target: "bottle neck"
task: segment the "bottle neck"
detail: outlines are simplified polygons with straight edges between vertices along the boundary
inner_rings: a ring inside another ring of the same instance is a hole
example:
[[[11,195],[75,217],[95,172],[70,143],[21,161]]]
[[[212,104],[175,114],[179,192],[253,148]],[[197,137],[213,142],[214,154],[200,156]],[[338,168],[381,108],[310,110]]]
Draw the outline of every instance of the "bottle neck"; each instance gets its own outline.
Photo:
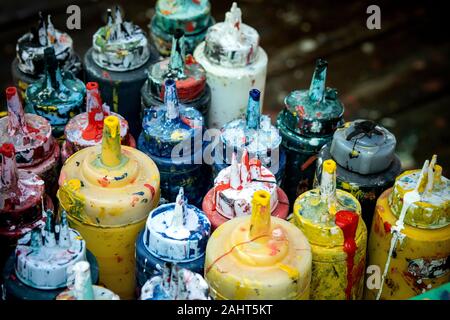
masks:
[[[4,191],[17,189],[18,185],[18,178],[15,157],[15,152],[13,144],[4,144],[0,146],[1,167],[0,165],[0,188],[4,193]]]
[[[6,91],[8,110],[8,132],[9,136],[20,135],[24,135],[28,133],[24,110],[17,91],[16,87],[8,87]]]

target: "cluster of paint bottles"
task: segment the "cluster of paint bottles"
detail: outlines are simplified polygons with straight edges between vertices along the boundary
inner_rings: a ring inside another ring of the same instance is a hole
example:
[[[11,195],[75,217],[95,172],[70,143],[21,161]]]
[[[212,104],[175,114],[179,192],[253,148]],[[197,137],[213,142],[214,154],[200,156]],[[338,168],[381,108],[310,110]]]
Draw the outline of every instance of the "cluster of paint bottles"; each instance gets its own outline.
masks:
[[[0,255],[3,295],[6,299],[110,300],[138,298],[142,300],[207,299],[407,299],[427,293],[449,282],[450,226],[450,184],[434,156],[419,170],[401,172],[401,162],[395,154],[396,138],[386,129],[369,120],[343,121],[344,107],[335,90],[325,86],[328,62],[318,59],[309,89],[293,91],[287,97],[274,127],[262,110],[268,59],[256,30],[242,22],[242,13],[235,2],[223,21],[215,24],[209,1],[159,1],[150,25],[150,38],[134,23],[124,21],[119,8],[107,12],[107,23],[93,35],[92,47],[81,62],[68,35],[55,29],[50,18],[40,17],[39,28],[19,38],[12,72],[17,87],[6,88],[8,116],[0,119]]]

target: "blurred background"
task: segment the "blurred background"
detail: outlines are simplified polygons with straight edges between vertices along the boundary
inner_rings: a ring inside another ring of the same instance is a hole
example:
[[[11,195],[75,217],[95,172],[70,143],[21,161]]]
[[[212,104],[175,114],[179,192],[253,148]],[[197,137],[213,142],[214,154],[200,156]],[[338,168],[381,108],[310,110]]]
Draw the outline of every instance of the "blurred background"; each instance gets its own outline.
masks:
[[[449,89],[450,65],[450,43],[446,34],[446,18],[444,9],[439,10],[434,1],[404,2],[384,0],[376,3],[381,9],[381,30],[369,30],[366,26],[367,15],[366,10],[373,1],[326,1],[310,0],[294,1],[260,0],[239,0],[238,4],[242,10],[244,23],[251,25],[259,31],[261,45],[269,55],[269,61],[264,108],[264,113],[270,114],[273,120],[283,106],[283,99],[291,90],[309,88],[315,60],[320,57],[329,61],[327,85],[338,89],[339,95],[345,106],[345,120],[364,118],[375,120],[393,132],[397,138],[397,151],[405,169],[421,167],[424,161],[436,153],[445,175],[449,177],[450,157],[450,93]],[[0,107],[5,110],[4,88],[12,84],[10,66],[15,54],[16,40],[38,22],[38,11],[51,14],[56,28],[68,32],[73,38],[76,51],[82,56],[91,45],[92,36],[97,29],[104,24],[106,8],[117,4],[121,6],[127,20],[132,20],[148,32],[148,26],[156,0],[16,0],[12,1],[0,0]],[[81,7],[81,30],[66,30],[66,7],[75,3]],[[223,0],[211,0],[212,14],[217,21],[222,21],[233,1]]]

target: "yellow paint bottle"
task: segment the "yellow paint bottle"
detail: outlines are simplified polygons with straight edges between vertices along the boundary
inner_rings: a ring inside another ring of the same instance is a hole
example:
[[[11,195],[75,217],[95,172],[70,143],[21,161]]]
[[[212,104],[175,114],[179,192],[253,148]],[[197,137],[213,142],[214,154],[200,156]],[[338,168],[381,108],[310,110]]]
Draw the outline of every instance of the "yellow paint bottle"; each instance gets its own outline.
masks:
[[[120,145],[119,122],[118,118],[114,116],[108,116],[104,121],[103,137],[102,144],[83,149],[75,153],[65,162],[60,175],[58,197],[62,208],[67,212],[70,225],[81,233],[87,244],[87,248],[96,256],[99,265],[100,283],[120,295],[121,299],[130,299],[134,297],[135,281],[135,244],[138,233],[143,229],[148,213],[158,205],[160,194],[160,181],[159,172],[153,161],[143,153],[133,148]]]
[[[381,280],[376,287],[377,280],[371,277],[367,279],[368,285],[365,294],[365,299],[382,299],[386,300],[407,299],[438,287],[450,281],[450,271],[448,261],[450,253],[450,180],[442,176],[442,167],[436,164],[436,156],[432,157],[431,163],[427,160],[421,170],[409,170],[397,177],[394,187],[386,191],[379,197],[376,207],[369,240],[369,265],[378,266],[381,274]]]
[[[352,300],[361,299],[363,295],[363,282],[364,278],[367,232],[364,222],[361,217],[361,207],[357,199],[349,193],[342,190],[336,190],[336,163],[332,160],[325,160],[323,164],[323,169],[320,188],[308,191],[300,195],[294,203],[294,216],[293,223],[301,229],[311,244],[313,257],[312,264],[311,299],[320,300],[328,299],[333,300]]]
[[[311,248],[305,236],[294,226],[285,220],[270,216],[270,195],[267,191],[259,190],[254,193],[252,204],[252,212],[250,216],[237,217],[226,222],[217,228],[212,235],[207,245],[205,261],[205,277],[210,287],[210,294],[215,299],[230,300],[285,299],[295,300],[308,299],[311,275]]]

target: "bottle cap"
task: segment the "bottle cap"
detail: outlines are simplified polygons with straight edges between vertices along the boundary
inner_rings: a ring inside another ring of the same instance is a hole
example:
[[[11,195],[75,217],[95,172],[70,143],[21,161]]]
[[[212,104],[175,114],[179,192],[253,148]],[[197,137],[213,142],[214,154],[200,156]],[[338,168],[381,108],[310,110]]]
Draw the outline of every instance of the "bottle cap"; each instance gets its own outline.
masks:
[[[18,68],[24,73],[36,76],[41,74],[44,70],[44,49],[50,46],[54,48],[56,58],[61,68],[65,70],[74,72],[78,70],[81,66],[74,53],[72,39],[68,34],[55,29],[51,21],[51,16],[47,15],[45,19],[40,11],[39,13],[39,25],[37,29],[35,28],[18,39],[16,47],[18,62]]]
[[[298,134],[313,137],[333,134],[336,128],[341,124],[344,110],[343,104],[337,97],[337,93],[336,89],[327,88],[325,85],[328,62],[318,58],[309,90],[299,90],[291,92],[285,99],[285,109],[283,122],[290,130]]]
[[[337,129],[333,137],[330,151],[333,158],[339,165],[351,171],[364,175],[378,173],[388,168],[391,164],[394,158],[396,142],[395,136],[383,127],[376,125],[373,121],[367,120],[355,120],[355,121],[347,123],[342,127]]]
[[[152,95],[163,101],[164,99],[164,81],[169,78],[175,80],[178,96],[180,102],[191,101],[199,97],[204,91],[206,84],[206,73],[202,66],[196,62],[192,55],[185,55],[185,42],[184,31],[177,28],[172,39],[172,48],[170,57],[154,64],[149,68],[148,77],[148,87]]]
[[[144,244],[148,251],[162,260],[174,262],[187,262],[197,259],[204,254],[209,236],[210,232],[211,226],[205,214],[199,209],[192,205],[187,204],[187,200],[184,196],[183,188],[181,187],[175,203],[162,205],[152,211],[149,216],[144,233]]]
[[[407,205],[402,222],[414,227],[426,229],[433,229],[442,228],[449,225],[450,221],[450,180],[442,175],[442,167],[436,163],[437,157],[435,154],[431,161],[425,161],[422,170],[409,170],[398,176],[394,185],[393,190],[389,198],[389,203],[394,215],[400,219],[404,204],[405,193],[413,192],[417,192],[420,200]]]
[[[243,67],[251,64],[258,58],[259,40],[259,34],[254,28],[242,23],[242,13],[236,2],[234,2],[229,12],[226,13],[224,22],[217,23],[208,29],[205,41],[205,55],[212,63],[226,67]]]
[[[108,8],[107,24],[99,29],[93,36],[93,51],[92,55],[94,62],[100,67],[112,71],[122,72],[137,69],[146,63],[150,56],[150,52],[147,39],[143,30],[138,26],[130,22],[123,21],[119,7],[116,7],[114,14]]]

